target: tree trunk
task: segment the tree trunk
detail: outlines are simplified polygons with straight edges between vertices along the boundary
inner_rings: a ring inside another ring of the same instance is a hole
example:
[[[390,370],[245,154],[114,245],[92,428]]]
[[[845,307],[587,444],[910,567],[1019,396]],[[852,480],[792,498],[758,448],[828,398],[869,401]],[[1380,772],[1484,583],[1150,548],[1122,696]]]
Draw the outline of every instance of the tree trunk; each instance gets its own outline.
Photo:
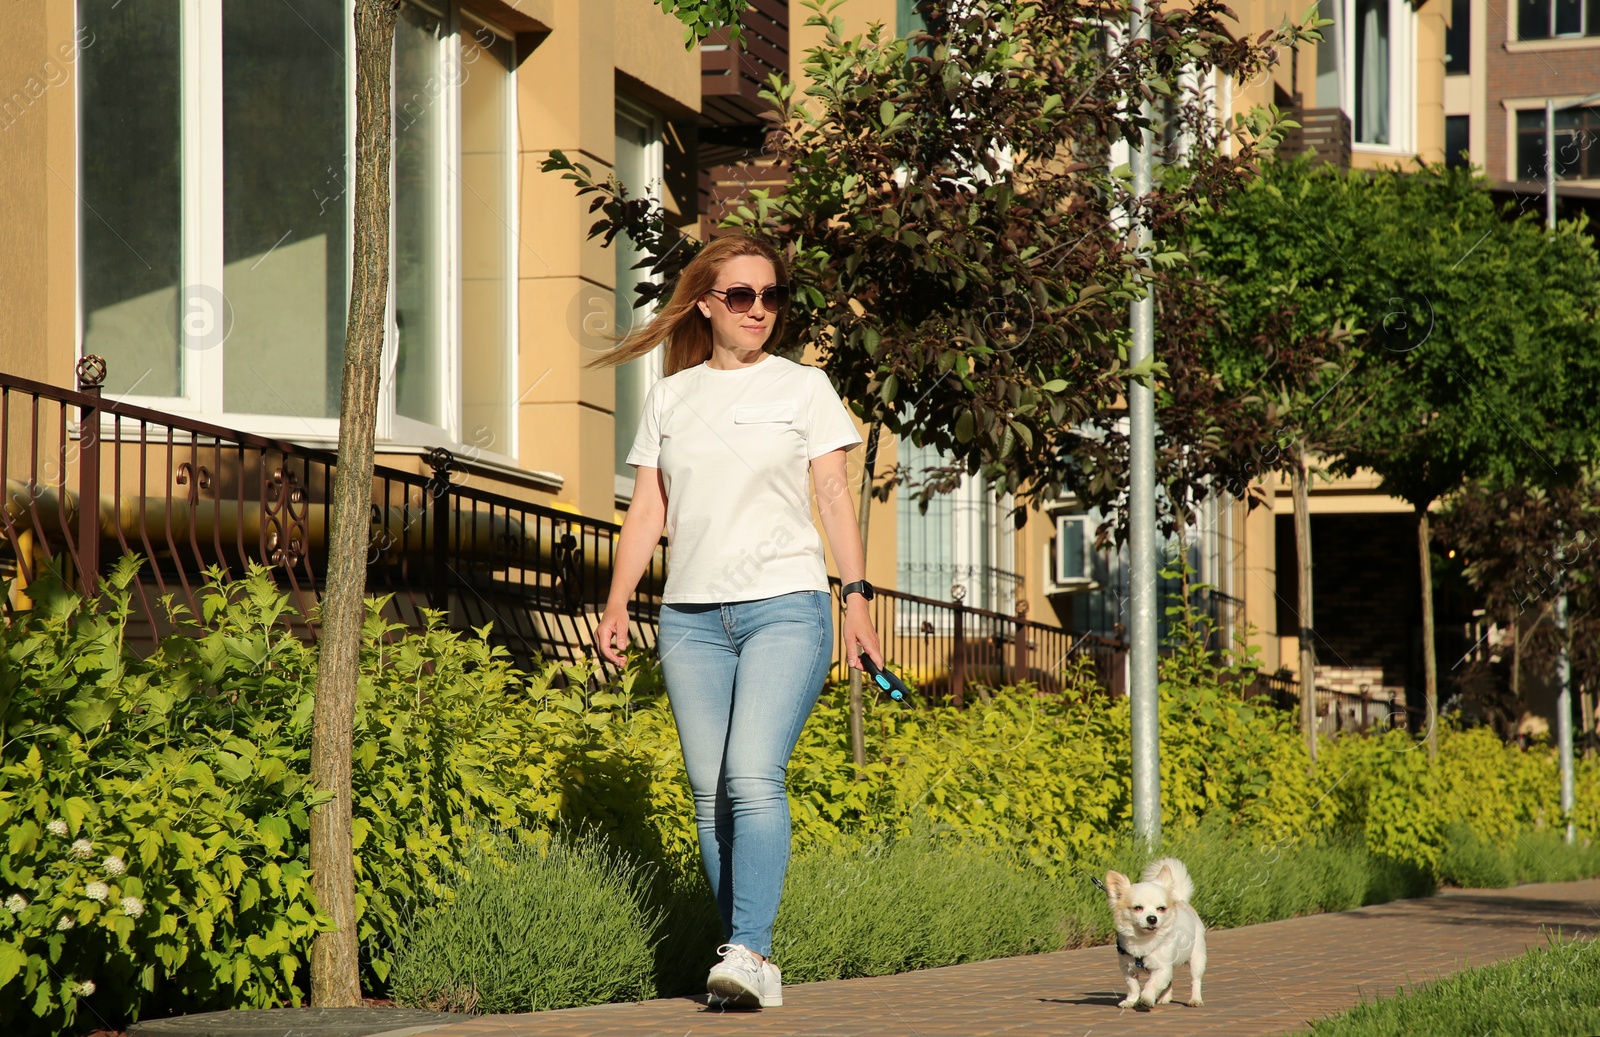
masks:
[[[871,489],[881,425],[875,422],[869,430],[858,507],[858,516],[863,552],[863,576],[865,576],[872,493]],[[862,694],[862,671],[852,668],[849,671],[849,717],[852,752],[858,778],[864,777],[862,772],[865,766],[864,727],[864,712]]]
[[[1513,617],[1513,646],[1511,676],[1511,689],[1512,697],[1518,711],[1517,721],[1520,725],[1522,707],[1520,680],[1520,661],[1521,647],[1520,616]]]
[[[1434,628],[1429,517],[1426,505],[1418,507],[1417,529],[1422,597],[1422,644],[1425,682],[1425,734],[1430,762],[1437,758],[1437,734],[1438,682],[1434,643]]]
[[[1301,721],[1309,755],[1313,768],[1317,759],[1315,664],[1311,525],[1309,511],[1309,473],[1304,441],[1296,444],[1296,455],[1292,471],[1294,522],[1298,568],[1299,656],[1301,695]]]
[[[334,796],[311,811],[310,852],[313,891],[319,908],[333,918],[336,930],[318,935],[312,945],[310,968],[313,1005],[327,1007],[360,1005],[361,997],[354,891],[352,832],[352,734],[359,670],[378,395],[387,307],[390,226],[391,62],[396,16],[394,0],[357,0],[355,11],[356,96],[356,140],[351,291],[341,388],[338,465],[333,480],[325,591],[321,603],[319,648],[310,767],[311,785]]]

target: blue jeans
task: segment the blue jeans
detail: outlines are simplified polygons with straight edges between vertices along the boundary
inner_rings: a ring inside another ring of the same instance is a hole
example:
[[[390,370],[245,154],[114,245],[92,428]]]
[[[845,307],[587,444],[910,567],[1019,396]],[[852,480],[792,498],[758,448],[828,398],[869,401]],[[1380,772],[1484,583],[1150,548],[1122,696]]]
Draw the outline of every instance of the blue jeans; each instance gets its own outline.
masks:
[[[704,604],[663,604],[659,618],[658,649],[694,801],[702,858],[728,941],[767,957],[789,858],[791,831],[786,789],[787,764],[832,662],[833,632],[827,592],[807,590],[747,601]]]

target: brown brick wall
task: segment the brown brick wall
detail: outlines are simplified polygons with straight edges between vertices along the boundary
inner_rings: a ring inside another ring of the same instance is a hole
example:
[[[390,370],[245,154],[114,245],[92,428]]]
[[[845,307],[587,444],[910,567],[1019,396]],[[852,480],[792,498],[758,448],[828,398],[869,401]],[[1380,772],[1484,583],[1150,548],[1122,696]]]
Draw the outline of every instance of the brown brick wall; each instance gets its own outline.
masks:
[[[1582,96],[1600,90],[1600,37],[1583,41],[1594,45],[1570,49],[1542,49],[1530,52],[1508,53],[1504,47],[1512,29],[1505,18],[1487,18],[1486,111],[1481,115],[1485,120],[1486,172],[1491,181],[1515,180],[1517,171],[1508,163],[1508,120],[1504,99],[1514,98]]]
[[[1318,666],[1381,668],[1381,686],[1407,688],[1412,705],[1419,705],[1422,680],[1420,578],[1414,517],[1408,513],[1312,515],[1314,611]],[[1466,626],[1480,601],[1462,579],[1458,563],[1447,560],[1437,540],[1433,552],[1435,647],[1442,701],[1453,689],[1454,666],[1469,645]],[[1291,633],[1297,628],[1295,613],[1298,597],[1296,552],[1291,515],[1278,515],[1277,521],[1277,621],[1280,632]]]
[[[1412,630],[1419,624],[1420,600],[1414,519],[1405,514],[1312,515],[1312,531],[1315,628],[1319,663],[1332,666],[1381,667],[1383,685],[1406,686],[1412,671]],[[1291,517],[1277,516],[1278,630],[1292,633],[1298,626],[1294,612],[1298,599],[1296,550]]]

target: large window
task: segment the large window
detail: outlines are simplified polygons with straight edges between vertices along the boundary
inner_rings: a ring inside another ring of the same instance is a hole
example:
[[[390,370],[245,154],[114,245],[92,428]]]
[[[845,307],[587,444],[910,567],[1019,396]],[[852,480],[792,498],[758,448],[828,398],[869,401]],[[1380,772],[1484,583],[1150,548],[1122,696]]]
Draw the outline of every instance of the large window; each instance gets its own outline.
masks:
[[[1470,166],[1470,115],[1450,115],[1445,117],[1445,165],[1449,168],[1466,168]]]
[[[1555,113],[1555,172],[1559,178],[1568,180],[1600,178],[1600,106],[1558,109]],[[1516,158],[1519,179],[1543,180],[1546,175],[1546,150],[1545,109],[1540,107],[1516,111]]]
[[[1015,572],[1013,524],[1004,520],[1010,503],[988,491],[981,478],[966,475],[953,493],[932,496],[926,514],[920,510],[916,493],[902,489],[898,494],[898,523],[897,590],[940,600],[952,600],[952,587],[961,585],[966,606],[1008,612],[1014,611],[1018,579]],[[899,463],[907,467],[914,482],[926,479],[926,469],[948,463],[932,447],[917,447],[907,439],[899,440]],[[908,610],[906,619],[915,619]]]
[[[1337,27],[1341,54],[1352,56],[1339,85],[1342,96],[1341,107],[1350,115],[1355,145],[1371,151],[1406,154],[1413,146],[1415,71],[1415,11],[1406,0],[1339,0],[1343,24]]]
[[[925,31],[926,25],[925,20],[919,10],[919,0],[897,0],[896,21],[896,34],[901,37],[906,37],[915,32]]]
[[[95,43],[79,55],[80,136],[84,142],[79,179],[82,331],[84,350],[110,357],[107,391],[167,397],[183,394],[184,357],[180,290],[184,283],[182,89],[179,67],[184,42],[180,0],[150,0],[137,6],[112,0],[79,0],[80,39],[91,33]]]
[[[1356,97],[1354,127],[1356,141],[1362,143],[1391,144],[1390,119],[1392,100],[1389,0],[1355,0],[1355,23]]]
[[[1472,0],[1452,0],[1451,11],[1451,21],[1446,33],[1446,75],[1469,74],[1471,70],[1470,56]]]
[[[615,136],[616,158],[615,173],[630,197],[661,200],[664,171],[663,127],[658,115],[646,107],[618,97]],[[617,489],[631,496],[633,469],[624,462],[636,435],[645,394],[663,372],[662,346],[658,345],[653,353],[616,367],[615,452],[615,472],[622,480]],[[615,252],[615,289],[614,306],[616,333],[621,335],[650,316],[650,309],[639,305],[637,285],[652,278],[648,268],[635,268],[645,255],[625,233],[616,237],[612,245]]]
[[[97,41],[82,52],[79,94],[81,350],[108,358],[108,390],[152,404],[287,436],[315,439],[335,436],[349,294],[354,67],[351,0],[143,0],[78,0],[79,30]],[[401,4],[395,43],[392,308],[386,346],[380,434],[398,440],[472,445],[511,455],[512,117],[512,42],[444,2]]]
[[[1600,0],[1520,0],[1517,4],[1517,40],[1535,40],[1589,36],[1600,36]]]

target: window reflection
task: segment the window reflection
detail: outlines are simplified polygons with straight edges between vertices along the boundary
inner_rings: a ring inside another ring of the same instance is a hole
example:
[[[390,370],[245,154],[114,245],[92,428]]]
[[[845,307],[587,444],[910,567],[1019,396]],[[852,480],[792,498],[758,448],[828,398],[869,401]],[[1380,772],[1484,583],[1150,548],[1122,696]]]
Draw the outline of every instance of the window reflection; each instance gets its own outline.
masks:
[[[343,4],[316,0],[281,0],[280,5],[264,5],[255,0],[227,0],[223,8],[224,218],[225,290],[234,321],[225,343],[224,406],[228,412],[315,417],[336,417],[347,319],[346,142]]]
[[[1355,0],[1356,91],[1355,134],[1358,143],[1390,144],[1390,23],[1389,0]]]
[[[86,42],[77,56],[80,152],[79,221],[83,352],[101,355],[109,362],[105,387],[109,393],[172,397],[182,394],[182,352],[178,334],[179,288],[182,283],[180,11],[178,0],[148,0],[135,6],[116,0],[80,0],[78,7],[79,40]]]
[[[407,3],[400,8],[395,34],[393,173],[394,211],[394,296],[398,343],[392,362],[396,413],[435,426],[444,426],[444,283],[445,243],[442,231],[443,218],[446,81],[441,18]]]

